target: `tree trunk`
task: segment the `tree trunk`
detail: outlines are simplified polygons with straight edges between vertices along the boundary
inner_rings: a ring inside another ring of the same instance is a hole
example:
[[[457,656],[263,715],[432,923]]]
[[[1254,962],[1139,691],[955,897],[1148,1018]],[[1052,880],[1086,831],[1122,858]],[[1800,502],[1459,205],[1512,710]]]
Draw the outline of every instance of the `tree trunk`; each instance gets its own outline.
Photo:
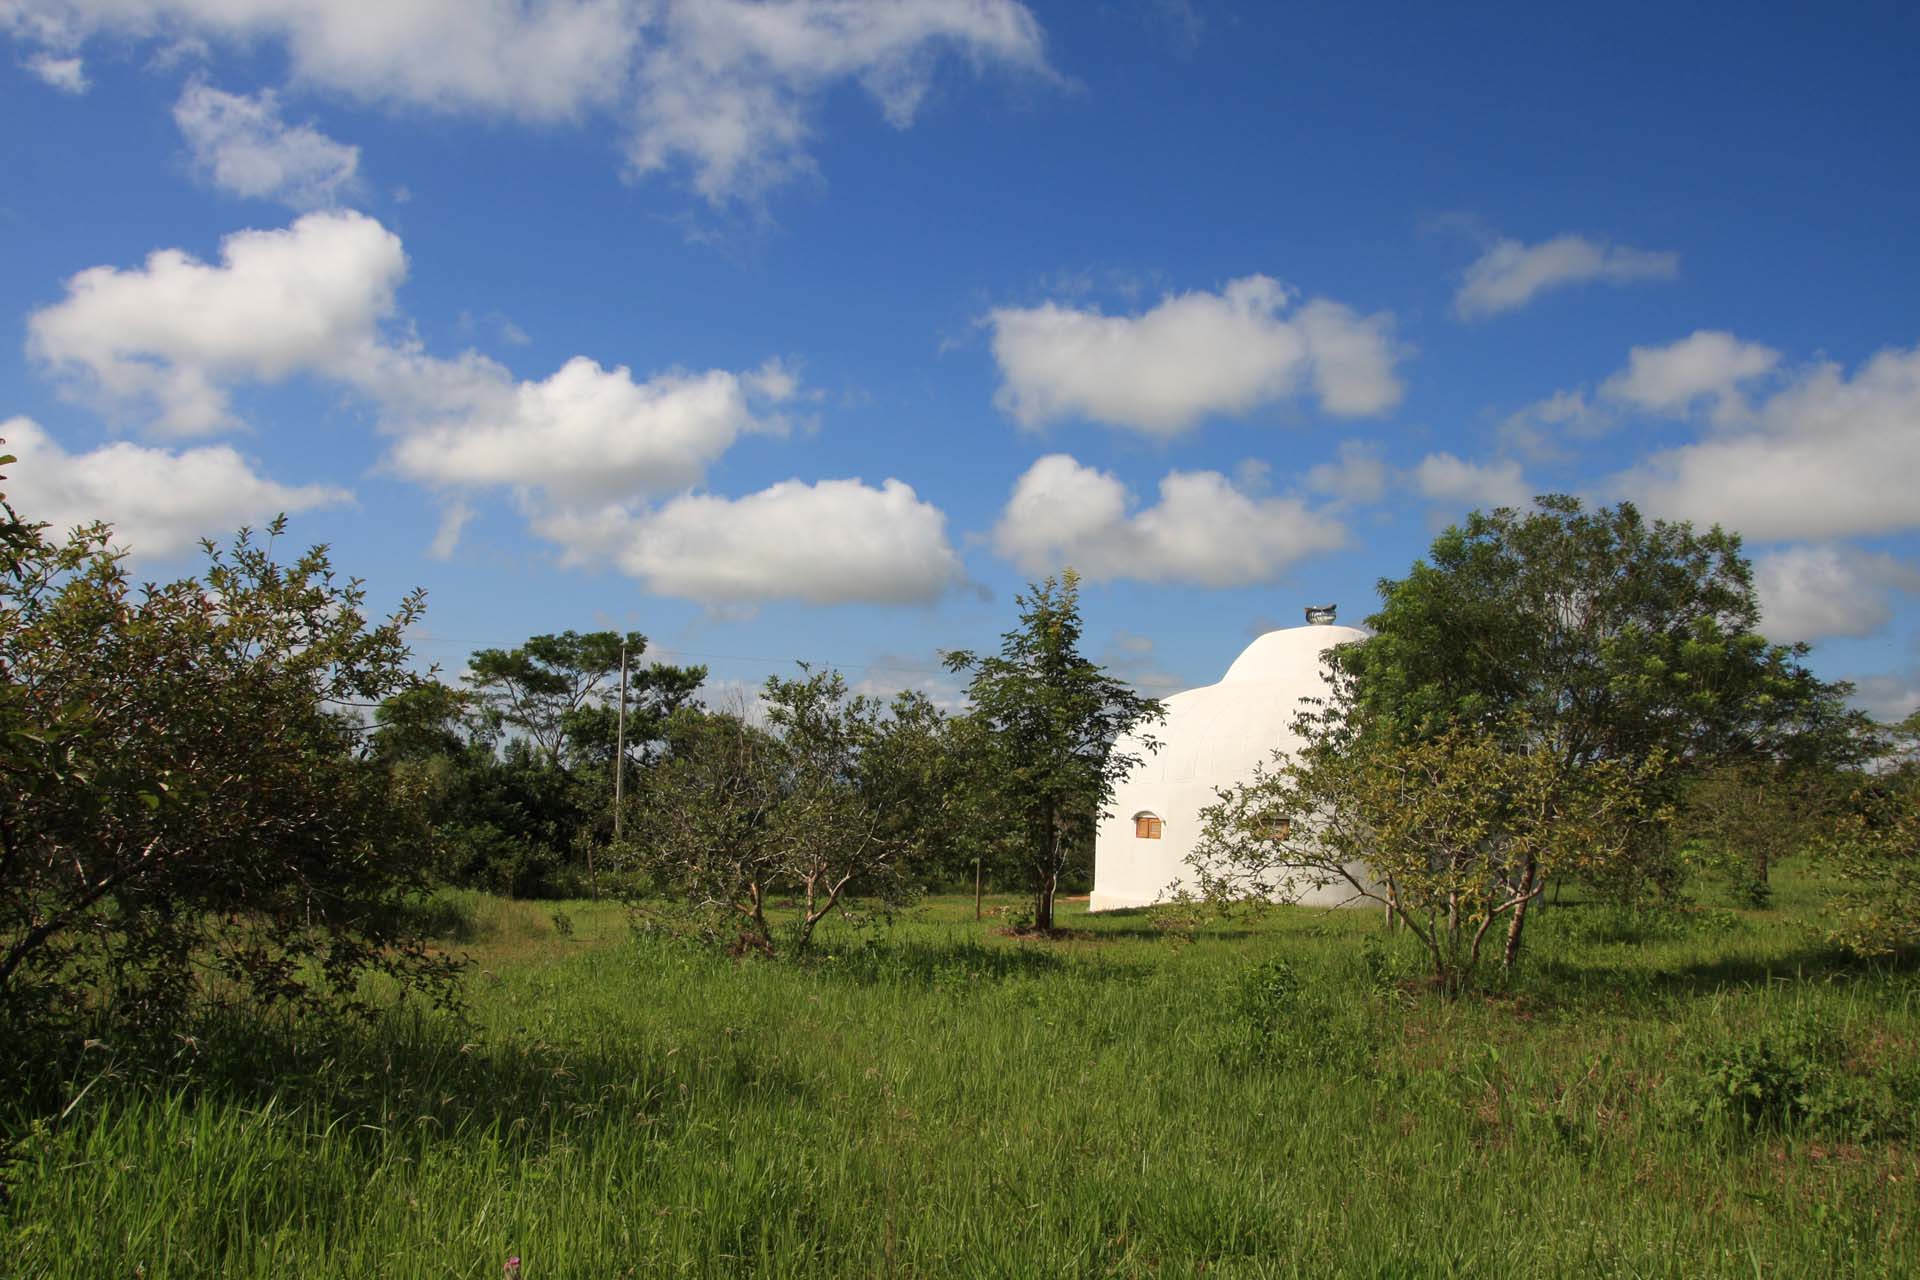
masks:
[[[1508,974],[1513,971],[1521,945],[1526,914],[1536,891],[1540,887],[1535,882],[1535,868],[1529,864],[1524,874],[1521,887],[1526,891],[1519,899],[1508,928],[1503,953],[1503,967]]]
[[[1040,850],[1040,859],[1036,866],[1033,889],[1035,895],[1034,928],[1037,932],[1048,933],[1053,930],[1053,886],[1057,881],[1057,871],[1059,860],[1060,834],[1056,812],[1050,804],[1045,811],[1045,838]]]

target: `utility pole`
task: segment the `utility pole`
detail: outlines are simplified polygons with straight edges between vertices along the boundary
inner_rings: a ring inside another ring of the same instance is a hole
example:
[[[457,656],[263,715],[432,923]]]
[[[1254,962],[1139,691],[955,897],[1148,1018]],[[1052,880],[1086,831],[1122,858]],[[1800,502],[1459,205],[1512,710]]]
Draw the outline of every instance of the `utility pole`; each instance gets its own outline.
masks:
[[[625,757],[624,752],[624,739],[627,708],[627,643],[623,637],[621,648],[621,656],[616,758],[614,827],[616,844],[620,841],[623,831],[623,785]]]

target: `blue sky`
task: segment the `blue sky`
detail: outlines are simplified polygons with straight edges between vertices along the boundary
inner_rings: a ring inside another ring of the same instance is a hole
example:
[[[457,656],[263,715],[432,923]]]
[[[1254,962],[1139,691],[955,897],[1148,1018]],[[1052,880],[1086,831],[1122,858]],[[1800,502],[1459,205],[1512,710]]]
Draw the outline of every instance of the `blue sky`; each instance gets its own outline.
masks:
[[[1920,703],[1920,126],[1910,71],[1920,20],[1913,6],[1477,7],[957,0],[0,0],[1,405],[17,507],[55,523],[111,518],[149,578],[191,569],[195,540],[288,510],[297,542],[326,542],[380,603],[428,588],[417,653],[455,673],[470,650],[565,628],[639,628],[665,657],[708,663],[721,694],[802,660],[839,666],[875,692],[915,683],[951,697],[936,651],[993,645],[1024,582],[1065,563],[1086,574],[1087,650],[1155,693],[1214,680],[1251,636],[1325,599],[1357,621],[1443,524],[1470,510],[1560,490],[1741,530],[1754,557],[1771,635],[1814,642],[1816,665],[1889,717]]]

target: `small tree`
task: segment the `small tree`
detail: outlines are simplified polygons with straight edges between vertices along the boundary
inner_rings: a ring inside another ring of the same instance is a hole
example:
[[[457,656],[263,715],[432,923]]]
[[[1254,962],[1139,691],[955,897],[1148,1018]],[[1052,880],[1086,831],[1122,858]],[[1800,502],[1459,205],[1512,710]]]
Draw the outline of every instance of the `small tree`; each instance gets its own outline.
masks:
[[[1920,949],[1920,711],[1887,730],[1890,753],[1882,773],[1858,775],[1855,790],[1823,845],[1845,886],[1835,898],[1833,939],[1862,955],[1887,955]]]
[[[611,842],[615,771],[619,740],[621,656],[625,646],[629,669],[626,684],[626,768],[640,768],[658,748],[666,718],[690,699],[705,677],[705,668],[638,663],[647,643],[639,632],[569,632],[535,636],[514,649],[484,649],[471,655],[467,680],[472,694],[463,716],[469,741],[485,748],[445,758],[459,767],[443,813],[442,830],[456,850],[461,875],[512,893],[579,892],[578,882],[564,874],[569,863],[585,871],[596,894],[595,851]]]
[[[1706,768],[1687,781],[1681,791],[1675,830],[1690,861],[1723,878],[1738,900],[1751,908],[1764,908],[1771,902],[1771,871],[1784,860],[1813,848],[1830,831],[1843,810],[1854,774],[1828,767],[1801,766],[1777,760],[1753,759]]]
[[[208,542],[205,577],[135,588],[101,524],[54,543],[5,509],[10,535],[0,586],[0,995],[12,1015],[70,1017],[106,1002],[122,1015],[169,1023],[200,1002],[254,999],[358,1007],[358,979],[370,969],[448,995],[454,964],[430,954],[400,908],[407,893],[423,885],[430,844],[409,797],[358,751],[360,720],[349,711],[408,685],[404,631],[423,607],[417,592],[383,623],[367,622],[359,582],[337,580],[323,548],[283,566],[244,530],[225,552]]]
[[[1295,898],[1306,890],[1345,884],[1357,898],[1380,902],[1428,951],[1435,977],[1450,995],[1465,989],[1480,965],[1487,940],[1501,925],[1501,965],[1510,972],[1520,956],[1526,910],[1549,876],[1580,872],[1618,857],[1665,815],[1648,798],[1662,762],[1656,757],[1632,766],[1606,761],[1570,775],[1554,755],[1540,746],[1518,747],[1530,734],[1457,724],[1408,742],[1367,734],[1334,749],[1324,743],[1257,769],[1253,781],[1224,791],[1220,801],[1202,812],[1202,835],[1189,859],[1200,895],[1217,903]]]
[[[833,913],[850,917],[856,899],[888,910],[908,902],[915,889],[906,864],[913,841],[892,807],[910,793],[864,785],[870,754],[886,732],[876,700],[850,696],[840,674],[806,672],[798,680],[769,679],[765,688],[768,728],[759,728],[738,714],[683,711],[668,723],[668,754],[648,770],[636,798],[636,830],[629,854],[659,890],[684,906],[702,937],[774,953],[781,944],[770,909],[788,899],[796,912],[787,935],[793,951],[805,952],[819,923]]]
[[[949,670],[971,673],[972,714],[990,734],[993,793],[1004,816],[1020,833],[1018,858],[1033,896],[1035,929],[1053,930],[1055,900],[1062,876],[1090,850],[1098,823],[1117,784],[1142,758],[1113,748],[1117,739],[1142,724],[1158,722],[1165,715],[1158,701],[1140,695],[1078,652],[1081,630],[1077,576],[1070,568],[1057,580],[1050,577],[1018,597],[1021,625],[1003,635],[1000,655],[983,657],[961,650],[944,655]]]

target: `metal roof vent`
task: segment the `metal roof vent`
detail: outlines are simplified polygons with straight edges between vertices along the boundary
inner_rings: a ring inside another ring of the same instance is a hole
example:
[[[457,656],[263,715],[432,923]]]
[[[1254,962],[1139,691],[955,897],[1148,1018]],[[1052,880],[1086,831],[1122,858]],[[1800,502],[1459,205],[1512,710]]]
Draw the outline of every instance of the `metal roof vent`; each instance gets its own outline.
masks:
[[[1332,625],[1335,621],[1337,609],[1337,605],[1330,603],[1323,605],[1311,605],[1305,607],[1305,620],[1310,625]]]

